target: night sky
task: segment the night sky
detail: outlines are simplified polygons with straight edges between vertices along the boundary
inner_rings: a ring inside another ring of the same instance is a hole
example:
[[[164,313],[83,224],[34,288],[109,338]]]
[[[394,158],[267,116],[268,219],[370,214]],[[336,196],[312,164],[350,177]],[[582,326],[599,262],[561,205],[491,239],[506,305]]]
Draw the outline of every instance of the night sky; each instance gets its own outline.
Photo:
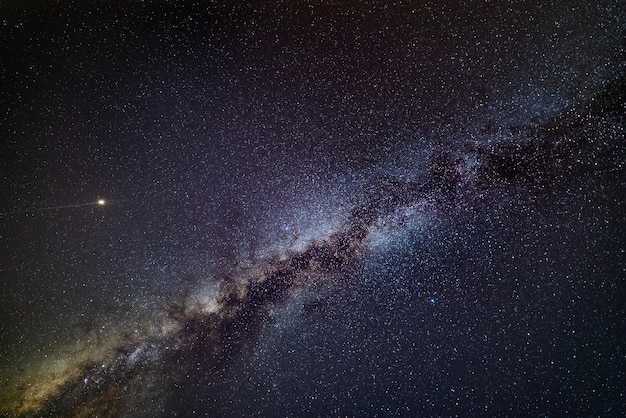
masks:
[[[13,1],[0,4],[0,417],[57,417],[543,416],[624,416],[626,410],[626,5],[620,1],[315,1]]]

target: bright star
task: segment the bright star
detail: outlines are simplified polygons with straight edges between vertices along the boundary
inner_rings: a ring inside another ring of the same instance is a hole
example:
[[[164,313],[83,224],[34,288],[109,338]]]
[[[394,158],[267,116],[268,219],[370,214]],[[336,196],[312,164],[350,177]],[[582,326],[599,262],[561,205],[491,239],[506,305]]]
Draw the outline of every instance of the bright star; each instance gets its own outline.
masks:
[[[96,205],[101,206],[105,205],[107,203],[105,199],[100,199],[95,201],[86,203],[71,204],[63,205],[50,206],[28,209],[18,210],[4,213],[0,212],[0,216],[28,213],[32,213],[55,210],[71,208],[77,208]]]

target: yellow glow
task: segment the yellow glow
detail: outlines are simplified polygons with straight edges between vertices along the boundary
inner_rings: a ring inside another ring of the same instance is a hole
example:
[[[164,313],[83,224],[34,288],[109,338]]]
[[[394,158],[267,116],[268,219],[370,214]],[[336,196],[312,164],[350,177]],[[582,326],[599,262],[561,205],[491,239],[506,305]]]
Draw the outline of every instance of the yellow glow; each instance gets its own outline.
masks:
[[[101,199],[97,201],[97,204],[100,205],[105,205],[106,201],[103,199]]]

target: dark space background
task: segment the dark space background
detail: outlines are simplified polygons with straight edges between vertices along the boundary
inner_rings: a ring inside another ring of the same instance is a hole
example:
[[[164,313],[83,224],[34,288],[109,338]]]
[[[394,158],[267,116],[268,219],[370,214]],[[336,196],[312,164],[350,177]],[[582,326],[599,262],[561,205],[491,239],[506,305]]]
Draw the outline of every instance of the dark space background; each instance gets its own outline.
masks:
[[[621,1],[286,1],[147,1],[5,1],[0,3],[0,401],[0,416],[617,416],[626,413],[626,292],[625,221],[626,7]]]

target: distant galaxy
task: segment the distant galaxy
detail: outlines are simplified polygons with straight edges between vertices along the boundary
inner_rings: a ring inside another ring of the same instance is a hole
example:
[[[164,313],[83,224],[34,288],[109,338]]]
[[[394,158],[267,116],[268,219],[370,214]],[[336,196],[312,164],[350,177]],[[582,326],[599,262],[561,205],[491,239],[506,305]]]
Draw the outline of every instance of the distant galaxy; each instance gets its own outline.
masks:
[[[626,414],[626,76],[626,8],[618,1],[487,2],[148,1],[134,2],[16,2],[0,6],[1,153],[0,234],[0,417],[495,416],[621,416]]]

